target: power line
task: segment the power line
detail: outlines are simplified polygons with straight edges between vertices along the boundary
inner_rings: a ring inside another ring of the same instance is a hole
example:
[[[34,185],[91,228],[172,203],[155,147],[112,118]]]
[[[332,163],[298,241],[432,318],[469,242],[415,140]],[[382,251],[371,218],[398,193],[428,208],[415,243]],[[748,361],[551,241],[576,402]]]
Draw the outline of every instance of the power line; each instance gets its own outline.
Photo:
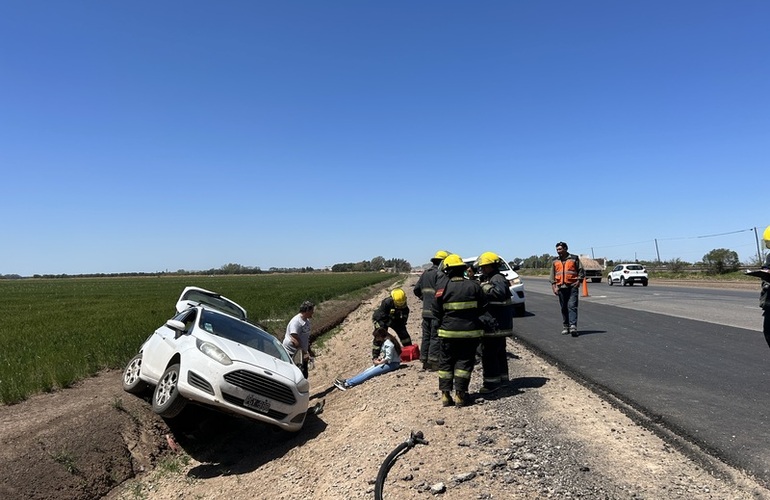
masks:
[[[716,234],[698,236],[686,237],[661,238],[658,240],[665,241],[677,240],[692,239],[697,239],[715,237],[741,233],[746,232],[752,232],[754,231],[753,227],[748,229],[738,230],[734,231]]]

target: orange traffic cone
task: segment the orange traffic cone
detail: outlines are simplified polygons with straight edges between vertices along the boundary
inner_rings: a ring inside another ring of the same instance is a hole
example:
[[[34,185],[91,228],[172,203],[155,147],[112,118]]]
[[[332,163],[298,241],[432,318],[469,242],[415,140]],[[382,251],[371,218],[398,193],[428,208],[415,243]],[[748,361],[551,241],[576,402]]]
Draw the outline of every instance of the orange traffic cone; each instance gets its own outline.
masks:
[[[587,282],[589,281],[587,279],[583,279],[582,292],[582,296],[585,297],[589,297],[588,288]]]

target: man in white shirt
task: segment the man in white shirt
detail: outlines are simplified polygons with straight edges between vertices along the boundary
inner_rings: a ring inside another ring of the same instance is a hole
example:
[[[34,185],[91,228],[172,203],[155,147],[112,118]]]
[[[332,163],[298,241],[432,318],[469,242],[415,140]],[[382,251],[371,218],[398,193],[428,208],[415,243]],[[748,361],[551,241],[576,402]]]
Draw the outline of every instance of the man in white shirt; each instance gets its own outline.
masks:
[[[311,321],[314,311],[314,304],[309,301],[304,301],[300,307],[300,312],[291,319],[287,326],[283,344],[292,359],[294,359],[297,352],[301,350],[302,356],[301,370],[305,378],[308,378],[308,365],[310,358],[310,353],[309,344],[311,329]]]

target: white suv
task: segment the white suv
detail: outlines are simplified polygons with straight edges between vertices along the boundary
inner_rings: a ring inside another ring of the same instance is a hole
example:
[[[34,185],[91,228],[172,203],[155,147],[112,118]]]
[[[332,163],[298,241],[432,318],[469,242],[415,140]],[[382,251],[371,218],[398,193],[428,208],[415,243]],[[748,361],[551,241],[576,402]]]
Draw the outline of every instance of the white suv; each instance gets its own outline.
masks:
[[[508,281],[512,296],[512,300],[514,307],[515,316],[524,316],[526,311],[525,304],[525,299],[524,286],[520,277],[516,272],[518,266],[512,269],[502,256],[501,261],[498,268],[500,272]],[[468,265],[474,265],[478,258],[476,255],[475,257],[465,258],[462,260]],[[480,271],[476,270],[477,274]]]
[[[648,275],[646,270],[642,264],[617,264],[607,276],[607,283],[611,286],[616,283],[618,283],[623,286],[627,284],[632,287],[634,283],[641,283],[643,287],[648,285]]]

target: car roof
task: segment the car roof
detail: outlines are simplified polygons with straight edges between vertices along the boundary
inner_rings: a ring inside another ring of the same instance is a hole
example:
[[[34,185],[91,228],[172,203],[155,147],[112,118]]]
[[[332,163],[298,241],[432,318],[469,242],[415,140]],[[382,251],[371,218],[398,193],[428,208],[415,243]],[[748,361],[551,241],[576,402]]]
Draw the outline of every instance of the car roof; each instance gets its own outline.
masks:
[[[243,320],[247,320],[247,312],[242,306],[218,293],[194,286],[188,286],[182,292],[176,305],[177,312],[181,312],[192,307],[201,306],[205,308],[216,310]]]

